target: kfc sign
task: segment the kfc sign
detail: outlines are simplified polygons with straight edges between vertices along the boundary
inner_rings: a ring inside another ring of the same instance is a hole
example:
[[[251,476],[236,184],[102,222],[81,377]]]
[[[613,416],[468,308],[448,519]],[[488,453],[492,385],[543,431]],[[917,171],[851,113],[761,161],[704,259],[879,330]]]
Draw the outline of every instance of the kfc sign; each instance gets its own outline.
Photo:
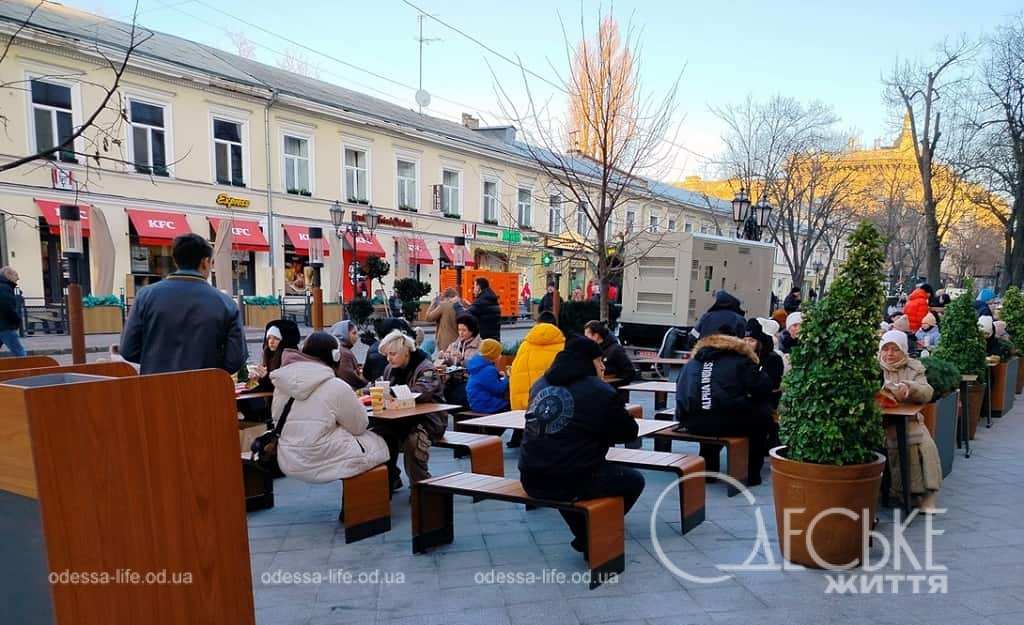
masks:
[[[252,236],[249,228],[245,227],[232,227],[232,231],[233,235],[249,237]]]
[[[148,219],[147,221],[149,228],[159,230],[177,230],[176,225],[174,221],[170,220]]]

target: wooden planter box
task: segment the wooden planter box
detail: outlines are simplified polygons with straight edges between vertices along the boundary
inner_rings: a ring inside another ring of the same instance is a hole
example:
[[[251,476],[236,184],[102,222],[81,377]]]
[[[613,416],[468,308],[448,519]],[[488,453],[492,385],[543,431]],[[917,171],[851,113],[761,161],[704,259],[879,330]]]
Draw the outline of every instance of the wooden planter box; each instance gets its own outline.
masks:
[[[938,448],[942,469],[943,477],[947,476],[952,470],[956,440],[956,430],[959,405],[959,391],[955,391],[941,397],[925,406],[922,412],[924,422]]]
[[[261,329],[265,328],[267,323],[281,318],[281,309],[280,305],[247,305],[245,307],[245,326],[248,327]]]
[[[1016,383],[1016,394],[1024,393],[1024,365],[1022,367],[1018,357],[1018,373]]]
[[[1020,368],[1020,358],[1015,356],[1006,362],[1006,379],[1004,389],[1002,415],[1009,413],[1014,408],[1016,389],[1016,383],[1019,376]]]
[[[1001,362],[997,365],[989,369],[991,376],[991,402],[992,416],[997,417],[1002,416],[1006,410],[1005,403],[1006,390],[1008,379],[1008,362]]]
[[[342,320],[342,313],[343,309],[341,303],[323,303],[323,323],[325,328],[329,328],[336,323]]]
[[[122,330],[123,326],[122,315],[122,310],[120,306],[95,306],[93,307],[83,308],[83,322],[85,334],[119,334]]]

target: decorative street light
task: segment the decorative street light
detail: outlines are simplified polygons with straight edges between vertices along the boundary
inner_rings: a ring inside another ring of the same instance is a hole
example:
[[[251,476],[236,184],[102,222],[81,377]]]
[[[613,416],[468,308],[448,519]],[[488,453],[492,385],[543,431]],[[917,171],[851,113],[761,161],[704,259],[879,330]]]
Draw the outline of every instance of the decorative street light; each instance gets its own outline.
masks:
[[[357,221],[357,214],[353,209],[349,223],[345,225],[344,216],[345,212],[338,201],[335,201],[329,211],[334,228],[339,239],[344,239],[347,235],[351,235],[353,250],[353,261],[348,269],[353,287],[353,295],[356,293],[359,269],[358,260],[358,240],[367,230],[371,237],[379,223],[380,216],[378,212],[371,204],[363,215],[365,227]]]
[[[67,308],[72,347],[72,359],[75,364],[85,363],[84,321],[82,307],[82,291],[79,282],[80,260],[84,252],[80,208],[76,205],[61,205],[59,210],[61,247],[64,255],[67,259],[69,270],[69,282],[67,292]]]
[[[321,285],[321,269],[323,265],[323,232],[321,227],[310,227],[308,231],[309,237],[309,263],[313,270],[312,283],[312,295],[313,299],[312,322],[313,328],[318,331],[323,329],[323,297]]]
[[[822,287],[820,279],[820,275],[824,265],[820,260],[815,260],[812,266],[815,276],[815,283],[818,290],[817,296],[820,297],[821,295]]]
[[[452,260],[456,271],[456,289],[462,296],[462,274],[465,263],[465,237],[457,235],[454,239],[453,256]]]
[[[748,194],[745,188],[741,188],[732,201],[733,217],[737,227],[737,237],[753,241],[761,241],[763,230],[767,228],[773,208],[768,202],[763,193],[756,205],[751,206]]]

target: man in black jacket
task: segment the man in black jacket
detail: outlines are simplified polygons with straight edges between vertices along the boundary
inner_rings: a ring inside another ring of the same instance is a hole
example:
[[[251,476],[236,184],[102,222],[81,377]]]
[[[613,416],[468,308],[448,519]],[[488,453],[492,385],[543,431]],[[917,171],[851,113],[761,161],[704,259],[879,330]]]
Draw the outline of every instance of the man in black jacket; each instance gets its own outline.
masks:
[[[636,440],[638,424],[626,411],[624,402],[613,388],[600,379],[601,349],[593,341],[577,336],[568,340],[564,350],[557,355],[550,369],[532,386],[519,464],[520,478],[527,493],[534,497],[570,501],[616,496],[624,497],[624,509],[627,513],[644,490],[644,478],[637,470],[609,463],[604,459],[611,445]],[[573,534],[572,547],[586,554],[587,536],[585,521],[580,514],[562,512],[563,517]]]
[[[15,289],[20,275],[10,266],[0,269],[0,347],[5,346],[17,357],[26,356],[26,351],[20,341],[19,333],[22,321],[19,312],[20,308],[18,298]]]
[[[122,333],[120,351],[125,360],[140,364],[140,373],[146,374],[214,368],[236,373],[247,360],[245,336],[238,307],[232,298],[216,289],[208,282],[213,251],[209,243],[197,234],[187,234],[173,239],[172,254],[178,270],[158,283],[144,288],[138,293]]]
[[[616,385],[623,385],[631,383],[636,377],[637,373],[635,368],[626,351],[604,323],[593,319],[584,326],[584,335],[599,345],[603,354],[603,362],[606,376],[620,378]]]
[[[490,338],[500,341],[500,326],[501,310],[498,297],[490,287],[487,279],[483,277],[477,277],[474,281],[474,293],[475,299],[472,305],[466,311],[477,319],[479,326],[479,335],[481,340]]]
[[[802,304],[801,288],[794,287],[786,297],[783,304],[783,308],[787,314],[790,314],[799,311]]]
[[[767,375],[760,370],[758,355],[741,339],[728,334],[715,334],[701,339],[694,348],[692,359],[685,366],[677,383],[676,398],[676,417],[680,424],[680,428],[697,435],[720,436],[747,436],[750,440],[748,461],[749,477],[748,484],[757,485],[761,483],[760,475],[772,420],[770,405],[760,400],[775,390]],[[717,471],[717,451],[706,457],[708,471]]]
[[[742,308],[740,300],[724,290],[716,292],[714,303],[700,319],[697,324],[691,331],[691,337],[695,340],[724,331],[733,336],[742,336],[745,326],[745,312]]]

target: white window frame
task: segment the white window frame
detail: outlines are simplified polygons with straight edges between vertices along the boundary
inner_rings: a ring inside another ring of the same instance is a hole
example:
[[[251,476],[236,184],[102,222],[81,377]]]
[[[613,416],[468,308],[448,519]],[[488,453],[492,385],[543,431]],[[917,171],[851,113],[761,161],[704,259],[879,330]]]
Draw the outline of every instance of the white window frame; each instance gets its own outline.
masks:
[[[576,202],[576,228],[577,234],[583,237],[589,236],[591,225],[585,209],[582,208],[582,202]]]
[[[350,150],[364,153],[366,164],[366,196],[365,200],[368,205],[372,203],[372,148],[367,144],[357,143],[347,140],[342,143],[341,160],[342,165],[341,190],[341,196],[347,203],[353,197],[347,188],[347,167],[345,157],[346,151]]]
[[[692,233],[693,231],[693,223],[687,220],[684,224],[684,232],[688,233]]]
[[[174,162],[172,115],[172,106],[169,101],[155,98],[147,95],[142,95],[129,91],[125,96],[125,103],[127,115],[129,119],[126,130],[126,143],[129,147],[129,152],[131,164],[127,166],[130,172],[142,175],[150,175],[135,171],[134,160],[134,134],[133,130],[135,125],[131,120],[131,105],[132,101],[163,108],[164,114],[164,137],[165,159],[167,175],[160,177],[174,178],[173,162]],[[150,134],[150,162],[152,168],[152,139]],[[155,128],[144,124],[139,125],[148,128]]]
[[[651,233],[658,233],[660,226],[660,216],[656,214],[650,214],[649,217],[647,230]]]
[[[636,224],[636,211],[632,209],[627,209],[625,213],[625,217],[624,232],[631,235]]]
[[[677,229],[677,220],[674,218],[669,218],[667,228],[668,232],[674,233]]]
[[[481,222],[491,225],[499,225],[501,220],[501,180],[497,176],[486,175],[481,178]],[[486,183],[491,183],[495,185],[494,204],[494,217],[493,221],[488,221],[486,200],[488,196],[486,194]]]
[[[440,170],[440,183],[442,187],[441,210],[442,216],[461,218],[464,214],[463,189],[464,171],[460,168],[449,166],[442,166]],[[444,183],[444,176],[445,172],[455,173],[458,178],[458,185],[455,189],[457,205],[457,210],[452,213],[446,212],[445,207],[445,198],[446,192],[450,193],[449,189]]]
[[[516,199],[516,207],[517,227],[522,228],[533,229],[533,187],[521,184],[517,186]],[[524,214],[523,209],[523,204],[520,199],[521,191],[527,191],[529,195],[529,201],[526,214],[529,218],[525,224],[522,218]]]
[[[405,210],[409,212],[417,212],[422,210],[422,200],[420,187],[421,171],[421,165],[419,155],[414,157],[406,153],[399,152],[395,154],[394,162],[395,182],[393,186],[394,198],[394,205],[396,210]],[[399,179],[398,172],[398,166],[399,160],[414,164],[414,188],[416,205],[410,209],[403,209],[400,205],[399,200],[398,183]]]
[[[26,94],[28,117],[26,126],[28,134],[28,143],[33,153],[38,152],[40,148],[36,144],[35,109],[37,105],[32,102],[31,81],[38,80],[70,88],[72,127],[73,132],[83,124],[81,116],[82,104],[79,82],[51,77],[50,74],[64,74],[75,73],[74,70],[55,68],[52,72],[40,71],[27,71],[25,75],[27,87]],[[59,161],[59,156],[54,160],[66,166],[82,165],[79,155],[83,152],[84,141],[82,137],[77,137],[73,143],[76,162]],[[58,109],[44,105],[38,105],[43,108],[55,111]],[[52,115],[53,123],[55,127],[55,115]],[[56,127],[54,136],[56,141]]]
[[[549,196],[548,225],[548,230],[551,235],[561,235],[564,229],[563,214],[566,198],[559,194],[552,194]],[[557,198],[557,204],[551,202]]]
[[[283,127],[279,133],[279,144],[281,147],[281,157],[280,184],[282,193],[288,194],[286,173],[287,175],[288,161],[289,156],[285,152],[285,147],[286,137],[291,137],[297,139],[303,140],[307,142],[308,162],[308,171],[309,177],[307,190],[312,198],[315,194],[315,147],[314,136],[312,132],[298,130],[292,127]],[[301,194],[289,194],[299,197],[306,197]]]
[[[234,188],[253,188],[253,182],[250,170],[250,152],[249,147],[251,140],[249,130],[249,121],[236,113],[216,109],[211,110],[208,121],[210,168],[210,174],[212,183],[219,186]],[[214,138],[214,120],[240,124],[240,131],[242,162],[243,187],[238,187],[229,183],[218,183],[216,172],[216,142],[221,141]]]

